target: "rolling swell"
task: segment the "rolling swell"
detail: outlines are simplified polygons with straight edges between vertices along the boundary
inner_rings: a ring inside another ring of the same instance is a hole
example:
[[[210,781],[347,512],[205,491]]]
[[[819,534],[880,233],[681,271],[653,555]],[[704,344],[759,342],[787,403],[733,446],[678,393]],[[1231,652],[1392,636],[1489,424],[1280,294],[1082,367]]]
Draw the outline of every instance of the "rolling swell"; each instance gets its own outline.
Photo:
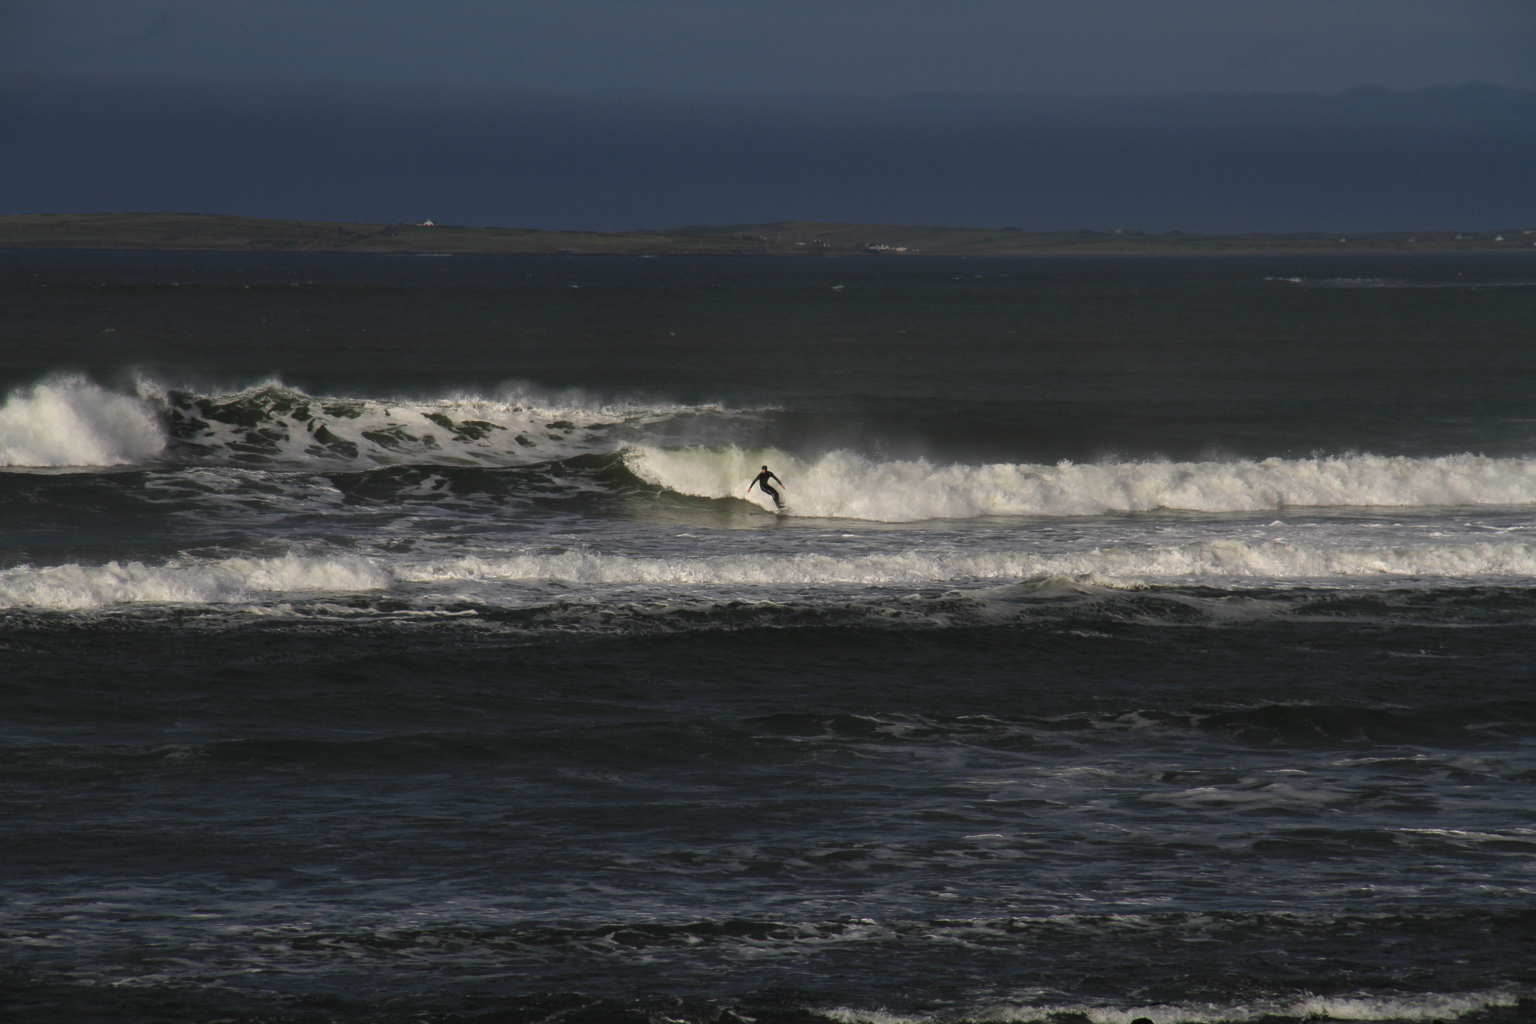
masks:
[[[274,857],[274,821],[341,781],[375,810],[367,822],[346,811],[309,817],[305,836],[280,835],[280,859],[307,855],[330,867],[320,878],[290,877],[244,927],[209,930],[204,920],[223,906],[212,886],[191,913],[178,892],[140,883],[133,894],[136,932],[155,945],[194,945],[218,964],[223,984],[266,1012],[263,976],[373,976],[366,983],[373,1006],[428,986],[444,1008],[469,990],[511,1020],[645,1021],[648,1016],[720,1024],[722,1007],[788,1021],[1134,1021],[1443,1020],[1529,1005],[1532,914],[1517,903],[1479,908],[1386,905],[1291,910],[1255,876],[1282,871],[1292,889],[1459,866],[1485,880],[1497,867],[1514,876],[1533,848],[1529,829],[1437,829],[1426,803],[1498,799],[1528,766],[1500,761],[1499,741],[1463,727],[1532,713],[1524,707],[1460,705],[1371,714],[1367,708],[1259,706],[1233,711],[1214,729],[1210,709],[1005,717],[826,713],[571,724],[498,733],[418,733],[368,738],[272,738],[120,748],[57,745],[8,753],[5,769],[42,793],[104,777],[154,792],[140,828],[125,829],[111,800],[76,800],[87,825],[115,825],[110,851],[92,833],[16,838],[14,861],[145,861],[205,872],[233,854],[253,865]],[[399,909],[386,898],[358,913],[357,892],[396,858],[431,885],[443,853],[473,834],[488,846],[454,863],[461,894],[449,904]],[[78,927],[81,915],[120,914],[122,896],[103,886],[100,906],[17,904],[32,928]],[[1129,869],[1142,886],[1224,893],[1202,910],[1147,908],[1111,878]],[[211,821],[168,829],[159,822],[185,793],[205,800],[238,790],[242,802]],[[1108,867],[1098,900],[1126,899],[1112,910],[1085,907],[1057,889],[1062,875]],[[154,994],[208,984],[201,959],[156,962]],[[1307,715],[1334,735],[1233,735],[1288,713]],[[84,966],[93,982],[123,984],[122,1006],[139,993],[122,958]],[[721,900],[718,914],[658,903],[658,894],[681,889]],[[571,805],[605,817],[612,830],[594,844],[568,816]],[[514,895],[476,895],[506,873],[514,849],[520,887]],[[924,978],[920,992],[892,994],[884,980],[896,969]],[[445,816],[439,799],[470,784],[476,793]],[[670,1004],[646,1004],[647,979],[661,979]],[[749,819],[721,828],[736,798],[750,803]],[[161,1004],[154,1019],[212,1020]],[[1481,743],[1495,755],[1475,761],[1464,754]],[[1219,756],[1198,760],[1190,740]],[[596,892],[569,881],[600,877]],[[17,962],[47,961],[24,947]],[[62,1006],[87,997],[64,988]]]
[[[393,504],[425,501],[450,502],[457,500],[515,502],[581,501],[637,489],[642,484],[626,469],[619,455],[605,453],[573,456],[517,466],[468,466],[414,463],[343,472],[325,471],[324,478],[351,503]]]
[[[0,766],[40,776],[57,771],[201,775],[216,769],[351,770],[382,773],[580,763],[592,768],[666,771],[688,763],[754,768],[851,766],[883,759],[891,768],[944,751],[976,759],[964,770],[1003,769],[991,784],[1004,791],[1032,771],[1044,781],[1056,761],[1186,749],[1191,742],[1231,753],[1326,758],[1329,752],[1347,752],[1359,758],[1348,766],[1368,778],[1406,782],[1442,776],[1467,786],[1516,781],[1527,771],[1523,761],[1458,762],[1459,753],[1494,750],[1536,738],[1536,701],[1525,699],[1425,703],[1417,707],[1296,701],[1235,706],[1148,707],[1119,698],[1118,705],[1090,713],[941,715],[910,712],[818,712],[563,724],[561,708],[530,716],[517,728],[466,723],[464,728],[337,737],[322,735],[111,746],[56,744],[0,750]],[[1247,792],[1254,810],[1264,810],[1264,798],[1287,790],[1231,767],[1161,771],[1154,766],[1101,762],[1097,778],[1076,793],[1084,801],[1106,787],[1139,789],[1147,804],[1218,804]],[[1536,830],[1517,828],[1490,833],[1418,827],[1404,831],[1401,842],[1528,855],[1536,851]],[[1042,800],[1018,805],[1038,816],[1072,808]],[[1064,800],[1069,782],[1058,778],[1053,797]],[[1357,782],[1365,800],[1386,795]],[[949,785],[938,777],[912,787]],[[1284,807],[1284,794],[1269,809]]]

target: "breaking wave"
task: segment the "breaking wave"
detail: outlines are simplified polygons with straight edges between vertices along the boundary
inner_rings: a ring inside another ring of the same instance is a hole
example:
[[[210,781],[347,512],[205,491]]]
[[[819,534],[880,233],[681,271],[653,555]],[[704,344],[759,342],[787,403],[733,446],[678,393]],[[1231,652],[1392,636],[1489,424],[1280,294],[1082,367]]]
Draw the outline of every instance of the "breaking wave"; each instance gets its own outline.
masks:
[[[645,558],[576,550],[552,554],[479,555],[398,565],[393,571],[402,579],[411,581],[556,579],[570,582],[711,585],[838,585],[925,584],[1061,577],[1133,582],[1148,578],[1179,579],[1319,580],[1394,577],[1536,577],[1536,545],[1511,542],[1441,544],[1412,547],[1360,547],[1231,541],[1200,541],[1159,549],[1107,546],[1077,553],[1052,555],[1024,549],[968,553],[913,550],[847,558],[824,554],[732,555],[698,558]]]
[[[617,450],[659,425],[661,434],[684,430],[698,417],[725,418],[754,415],[708,404],[694,406],[602,400],[577,392],[547,392],[528,386],[508,386],[491,395],[460,394],[431,401],[319,396],[272,381],[237,392],[207,395],[141,380],[132,394],[110,391],[79,376],[61,376],[12,392],[0,412],[0,466],[85,467],[142,463],[158,457],[250,466],[365,467],[411,463],[475,466],[519,466]]]
[[[1283,1021],[1437,1022],[1454,1020],[1493,1009],[1516,1007],[1521,1001],[1518,995],[1501,992],[1463,994],[1318,996],[1289,1000],[1260,1001],[1250,1004],[1217,1004],[1147,1005],[1124,1008],[1077,1004],[1055,1005],[993,1005],[968,1012],[963,1019],[984,1024],[1046,1024],[1064,1019],[1082,1020],[1094,1024],[1131,1024],[1142,1019],[1157,1024],[1262,1024]],[[955,1019],[949,1015],[933,1016],[838,1008],[821,1012],[837,1024],[937,1024]]]
[[[637,483],[693,498],[770,502],[745,486],[765,462],[784,480],[788,515],[897,522],[1001,516],[1078,516],[1166,509],[1206,512],[1251,512],[1296,507],[1441,507],[1536,504],[1536,458],[1453,455],[1418,457],[1359,454],[1315,458],[1181,462],[940,464],[924,460],[876,460],[842,449],[815,456],[738,442],[763,435],[768,410],[601,401],[574,394],[549,394],[526,388],[490,397],[466,395],[431,401],[318,397],[274,382],[222,396],[167,389],[142,381],[135,394],[112,392],[79,377],[58,377],[11,393],[0,411],[0,467],[93,467],[164,461],[258,468],[356,471],[392,466],[504,468],[564,464],[573,479],[591,470],[569,461],[596,455],[619,458]],[[585,480],[577,489],[606,489],[622,480]],[[677,444],[695,438],[711,444]]]
[[[761,463],[768,463],[787,483],[785,495],[790,515],[898,522],[997,515],[1083,515],[1163,509],[1215,512],[1265,511],[1289,507],[1522,505],[1536,503],[1536,460],[1465,455],[1419,458],[1358,455],[1298,460],[1278,459],[1188,463],[1142,462],[1101,465],[1057,464],[934,465],[926,460],[875,462],[847,452],[834,452],[809,462],[777,450],[726,448],[671,449],[637,446],[626,457],[631,471],[648,482],[679,493],[710,498],[739,497]]]
[[[142,398],[111,392],[78,377],[58,377],[11,393],[0,408],[0,466],[34,467],[109,466],[139,463],[162,453],[168,438],[156,409]]]
[[[275,559],[229,559],[216,562],[175,563],[155,567],[133,562],[88,566],[69,564],[40,568],[22,566],[0,572],[0,607],[22,607],[66,611],[85,611],[126,604],[217,604],[247,602],[292,593],[353,592],[385,588],[393,582],[389,572],[370,560],[354,557],[308,557],[292,553]]]
[[[1081,586],[1133,589],[1149,585],[1301,585],[1353,589],[1471,579],[1494,585],[1536,580],[1536,543],[1472,542],[1377,547],[1261,541],[1203,540],[1157,549],[1131,543],[1053,554],[1017,547],[1001,550],[908,550],[850,556],[818,553],[643,557],[587,549],[508,551],[436,558],[414,556],[292,553],[277,558],[175,559],[156,566],[134,561],[94,565],[20,566],[0,571],[0,607],[82,611],[136,604],[220,605],[268,602],[309,595],[409,590],[412,605],[424,609],[462,598],[497,606],[543,606],[551,597],[544,584],[620,588],[581,594],[578,599],[609,610],[624,588],[643,585],[659,600],[667,588],[727,588],[735,600],[785,599],[799,603],[806,588],[861,587],[969,588],[964,595],[985,602],[1071,595]]]
[[[251,465],[383,465],[425,463],[448,465],[517,466],[617,450],[631,432],[681,416],[730,414],[716,406],[684,406],[600,401],[574,392],[551,394],[524,387],[507,390],[494,397],[462,395],[431,401],[317,397],[273,381],[232,395],[203,395],[171,389],[160,393],[159,400],[179,454]]]

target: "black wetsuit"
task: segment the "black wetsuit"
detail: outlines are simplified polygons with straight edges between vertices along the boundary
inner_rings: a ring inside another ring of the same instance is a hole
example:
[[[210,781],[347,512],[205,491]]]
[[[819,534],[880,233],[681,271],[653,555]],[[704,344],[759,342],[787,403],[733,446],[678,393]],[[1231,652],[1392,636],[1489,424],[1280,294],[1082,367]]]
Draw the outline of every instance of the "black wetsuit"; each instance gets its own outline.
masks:
[[[782,481],[769,471],[765,470],[755,478],[755,484],[774,501],[776,507],[782,507],[778,492],[767,483],[770,478],[782,485]]]

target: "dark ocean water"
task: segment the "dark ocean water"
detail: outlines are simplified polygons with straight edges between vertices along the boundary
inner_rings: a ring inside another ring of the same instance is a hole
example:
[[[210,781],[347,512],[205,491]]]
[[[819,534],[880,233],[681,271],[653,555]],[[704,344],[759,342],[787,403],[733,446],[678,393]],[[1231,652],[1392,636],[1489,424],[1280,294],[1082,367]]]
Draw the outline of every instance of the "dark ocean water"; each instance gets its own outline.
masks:
[[[1509,1021],[1536,1018],[1536,256],[997,259],[777,259],[10,253],[0,256],[0,1017],[25,1024],[288,1020],[351,1022],[1056,1022]],[[745,486],[765,461],[786,483],[783,514]]]

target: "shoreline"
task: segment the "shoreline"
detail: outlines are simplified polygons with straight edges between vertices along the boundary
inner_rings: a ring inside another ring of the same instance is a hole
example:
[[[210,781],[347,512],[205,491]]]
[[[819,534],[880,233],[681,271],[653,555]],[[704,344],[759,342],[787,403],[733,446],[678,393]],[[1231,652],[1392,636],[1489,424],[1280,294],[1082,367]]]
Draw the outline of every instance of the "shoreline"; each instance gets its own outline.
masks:
[[[1503,253],[1536,253],[1536,228],[1487,231],[1428,231],[1335,235],[1316,232],[1207,235],[1177,232],[1089,231],[1029,232],[1014,228],[989,229],[811,222],[689,227],[657,231],[600,232],[323,221],[298,221],[199,214],[42,214],[0,216],[0,250],[158,252],[297,252],[423,255],[513,254],[570,255],[671,255],[901,258],[911,256],[1256,255]]]

